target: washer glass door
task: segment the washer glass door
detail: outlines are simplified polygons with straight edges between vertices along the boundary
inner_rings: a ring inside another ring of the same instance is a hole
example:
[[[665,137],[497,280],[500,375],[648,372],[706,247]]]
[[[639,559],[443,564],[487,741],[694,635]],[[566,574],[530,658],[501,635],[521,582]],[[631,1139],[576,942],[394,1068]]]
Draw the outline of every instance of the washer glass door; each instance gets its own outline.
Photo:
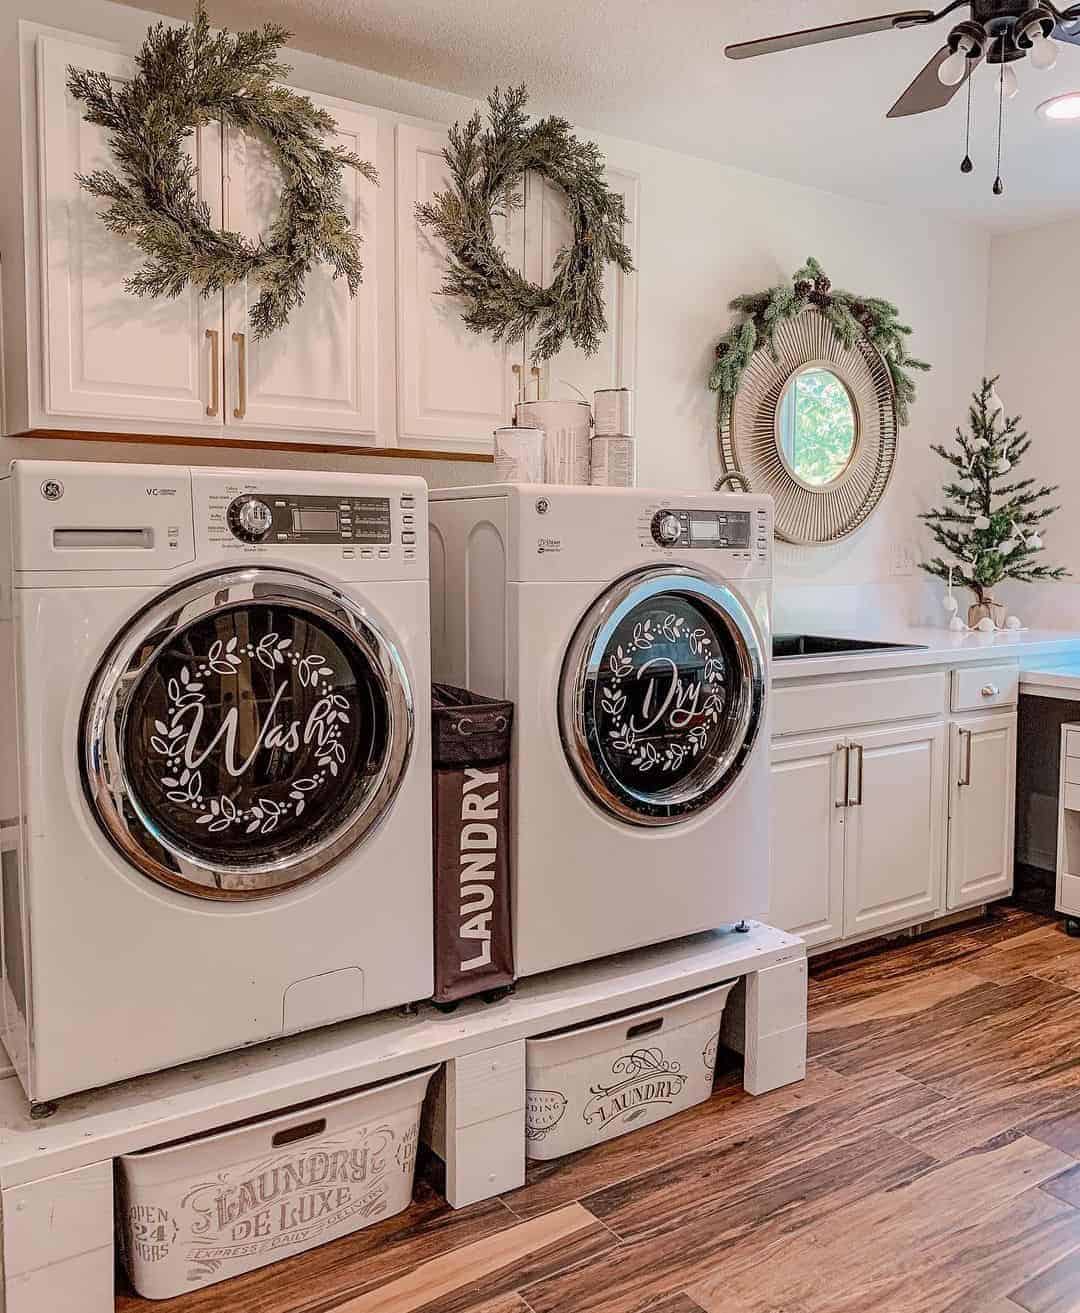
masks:
[[[404,773],[413,743],[413,702],[407,674],[395,645],[366,611],[325,583],[293,572],[255,569],[196,579],[162,598],[133,620],[108,653],[86,698],[83,717],[82,767],[85,791],[96,819],[115,846],[137,869],[159,882],[198,896],[221,899],[264,898],[326,871],[386,813]]]
[[[685,821],[716,802],[736,781],[763,726],[767,663],[758,625],[736,592],[691,568],[649,568],[620,579],[594,603],[577,628],[564,660],[560,689],[560,727],[566,756],[582,788],[595,803],[625,822],[642,825],[670,825]]]

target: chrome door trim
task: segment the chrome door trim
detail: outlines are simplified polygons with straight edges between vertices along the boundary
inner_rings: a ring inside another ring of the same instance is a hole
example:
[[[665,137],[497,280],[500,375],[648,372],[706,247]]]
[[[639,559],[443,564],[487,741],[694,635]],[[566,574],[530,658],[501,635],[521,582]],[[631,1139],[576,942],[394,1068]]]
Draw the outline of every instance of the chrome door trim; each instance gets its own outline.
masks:
[[[92,815],[113,845],[136,869],[162,885],[202,898],[224,901],[248,900],[273,896],[323,874],[383,820],[401,784],[412,753],[415,724],[414,695],[401,653],[370,612],[327,583],[296,571],[266,568],[214,572],[188,581],[158,598],[126,625],[100,663],[84,700],[78,749],[83,787]],[[311,614],[367,659],[386,701],[389,742],[380,770],[350,816],[328,833],[311,835],[307,843],[276,860],[243,865],[211,862],[166,841],[130,786],[122,749],[126,709],[143,675],[178,632],[214,613],[246,602],[284,606]],[[258,872],[260,887],[242,888],[243,877]]]
[[[762,730],[765,719],[768,665],[763,637],[749,608],[731,587],[691,567],[650,566],[630,573],[609,586],[589,607],[576,629],[565,654],[558,688],[558,719],[564,753],[580,786],[592,802],[624,822],[640,826],[669,826],[685,822],[719,800],[737,780]],[[732,640],[739,660],[734,729],[720,757],[714,759],[700,781],[694,775],[663,793],[646,793],[632,790],[597,762],[591,700],[605,648],[615,629],[628,612],[659,593],[679,593],[703,607]]]

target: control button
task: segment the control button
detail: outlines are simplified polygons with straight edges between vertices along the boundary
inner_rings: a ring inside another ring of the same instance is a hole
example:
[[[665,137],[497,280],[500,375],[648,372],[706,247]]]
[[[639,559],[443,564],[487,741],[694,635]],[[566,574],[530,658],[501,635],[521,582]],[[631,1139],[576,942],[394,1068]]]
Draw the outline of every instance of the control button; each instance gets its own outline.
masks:
[[[405,526],[413,526],[416,518],[411,514],[402,514],[402,524]]]
[[[414,549],[405,549],[404,554],[404,560],[412,560],[416,559],[416,553]]]
[[[654,518],[652,524],[652,531],[655,541],[662,546],[670,546],[677,542],[681,535],[682,527],[678,518],[670,512],[659,512]]]
[[[375,554],[373,548],[363,548],[361,551],[361,559],[373,559]]]
[[[343,559],[355,559],[355,550],[352,548],[343,548],[342,555]]]
[[[415,544],[416,540],[416,534],[413,532],[403,531],[401,535],[401,542],[404,544]]]
[[[379,559],[390,559],[391,553],[388,548],[379,548],[378,555]]]
[[[229,527],[235,536],[241,540],[250,543],[258,543],[267,536],[273,525],[273,513],[270,506],[258,497],[246,496],[235,500],[228,508],[227,519]]]

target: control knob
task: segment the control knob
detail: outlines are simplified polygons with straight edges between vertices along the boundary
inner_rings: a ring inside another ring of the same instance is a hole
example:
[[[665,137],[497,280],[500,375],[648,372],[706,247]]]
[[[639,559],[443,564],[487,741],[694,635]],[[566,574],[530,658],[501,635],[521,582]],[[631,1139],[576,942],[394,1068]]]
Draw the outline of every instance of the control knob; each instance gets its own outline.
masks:
[[[273,513],[270,506],[258,497],[247,497],[236,501],[230,506],[228,516],[229,526],[235,536],[243,541],[254,543],[261,541],[271,529],[273,522]]]
[[[682,527],[678,518],[670,512],[660,512],[654,519],[652,527],[653,536],[656,542],[662,546],[670,546],[678,542],[682,532]]]

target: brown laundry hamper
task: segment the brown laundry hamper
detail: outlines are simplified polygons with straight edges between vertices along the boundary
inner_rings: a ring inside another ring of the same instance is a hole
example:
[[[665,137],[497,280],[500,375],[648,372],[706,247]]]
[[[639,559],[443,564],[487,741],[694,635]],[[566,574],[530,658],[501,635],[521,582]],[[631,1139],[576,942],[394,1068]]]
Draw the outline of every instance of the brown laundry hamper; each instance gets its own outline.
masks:
[[[514,980],[512,937],[510,864],[510,758],[514,703],[488,698],[451,685],[434,684],[432,713],[435,913],[435,1003],[446,1007],[475,994],[493,1000],[508,991]]]

